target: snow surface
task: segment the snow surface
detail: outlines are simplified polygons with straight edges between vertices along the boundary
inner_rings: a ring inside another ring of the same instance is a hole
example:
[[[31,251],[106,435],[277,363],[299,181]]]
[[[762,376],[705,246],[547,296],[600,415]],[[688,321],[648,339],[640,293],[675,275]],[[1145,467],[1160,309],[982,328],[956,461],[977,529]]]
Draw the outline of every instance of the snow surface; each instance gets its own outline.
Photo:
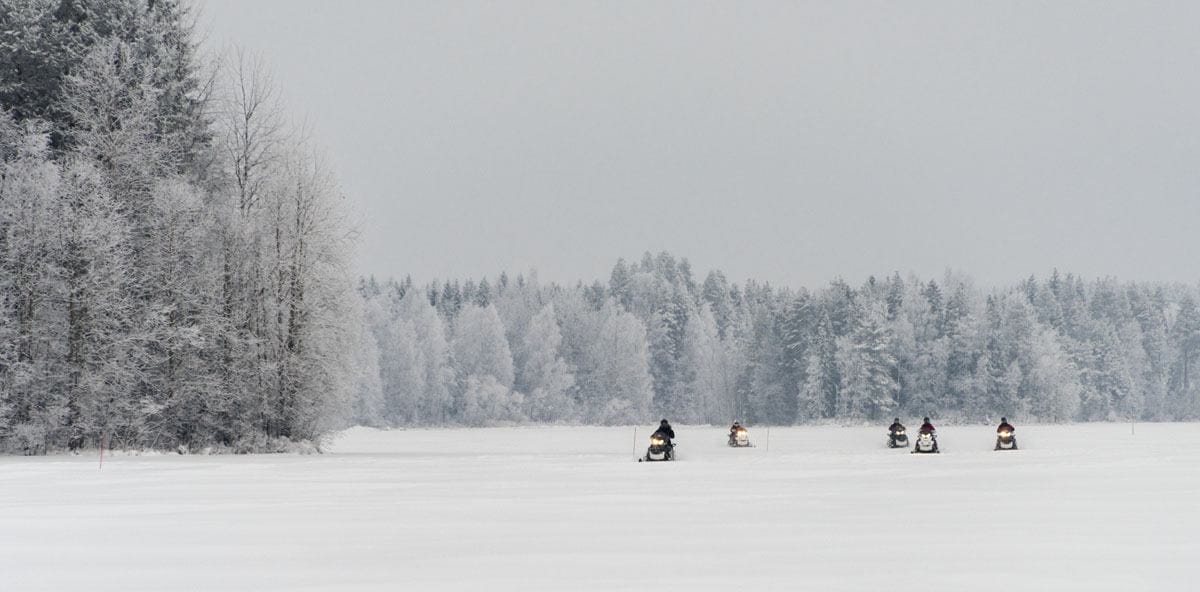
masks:
[[[678,463],[634,463],[634,428],[513,428],[465,430],[348,430],[322,455],[186,456],[111,456],[99,471],[96,456],[0,457],[0,591],[338,590],[822,590],[1189,590],[1200,571],[1200,424],[1119,424],[1018,427],[1019,452],[993,452],[991,427],[942,428],[942,455],[914,455],[884,448],[883,427],[771,428],[751,428],[755,449],[726,448],[723,428],[678,428]],[[635,447],[644,453],[649,429],[640,428]]]

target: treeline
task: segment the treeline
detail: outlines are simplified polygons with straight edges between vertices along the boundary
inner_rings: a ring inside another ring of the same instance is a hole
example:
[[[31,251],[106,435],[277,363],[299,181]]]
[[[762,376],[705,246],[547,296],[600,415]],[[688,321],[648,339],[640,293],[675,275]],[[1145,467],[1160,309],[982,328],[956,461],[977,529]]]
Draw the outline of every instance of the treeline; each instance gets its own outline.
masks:
[[[174,0],[5,0],[0,11],[0,450],[33,454],[49,450],[96,446],[104,439],[112,447],[271,450],[316,437],[341,421],[357,380],[351,345],[358,343],[358,302],[347,270],[347,235],[335,182],[300,132],[288,123],[262,63],[240,54],[222,62],[199,55],[190,8]]]
[[[781,288],[754,281],[733,285],[718,270],[697,281],[687,260],[663,253],[632,264],[618,260],[607,282],[569,286],[539,283],[535,275],[414,285],[412,281],[361,281],[366,327],[363,347],[378,364],[359,387],[355,412],[358,422],[375,425],[468,424],[559,421],[610,424],[645,422],[661,416],[685,423],[725,423],[734,419],[779,425],[824,420],[882,420],[894,414],[927,415],[963,422],[992,421],[1003,414],[1024,421],[1186,420],[1200,416],[1195,364],[1200,351],[1200,314],[1195,287],[1084,279],[1056,272],[1001,290],[980,290],[966,277],[949,274],[940,281],[895,276],[854,287],[840,280],[816,291]]]

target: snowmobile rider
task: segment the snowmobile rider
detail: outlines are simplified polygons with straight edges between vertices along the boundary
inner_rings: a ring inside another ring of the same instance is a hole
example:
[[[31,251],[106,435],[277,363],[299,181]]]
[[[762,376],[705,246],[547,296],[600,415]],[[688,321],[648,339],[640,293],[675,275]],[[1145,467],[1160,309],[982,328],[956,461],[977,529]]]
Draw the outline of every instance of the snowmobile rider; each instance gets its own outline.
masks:
[[[734,421],[730,429],[729,435],[731,439],[734,439],[739,431],[743,429],[739,421]]]
[[[936,429],[930,421],[929,417],[924,417],[922,425],[919,430],[919,434],[929,434],[933,440],[933,451],[938,453],[939,449],[936,433]]]
[[[923,423],[920,428],[919,433],[924,434],[936,434],[936,428],[931,424],[929,416],[923,419]]]
[[[1008,422],[1006,417],[1002,417],[1001,422],[997,429],[997,434],[1007,432],[1011,433],[1015,432],[1015,428],[1010,424]]]
[[[1018,448],[1015,436],[1015,428],[1010,424],[1008,422],[1006,417],[1002,417],[1001,422],[997,429],[997,438],[995,450],[1000,450],[1003,436],[1006,432],[1011,440],[1011,448],[1016,449]]]
[[[905,426],[901,423],[898,417],[894,419],[893,423],[889,428],[889,433],[895,434],[896,433],[905,430]]]
[[[668,447],[673,447],[673,443],[672,441],[675,436],[675,434],[667,419],[662,419],[658,428],[655,433],[666,440]]]

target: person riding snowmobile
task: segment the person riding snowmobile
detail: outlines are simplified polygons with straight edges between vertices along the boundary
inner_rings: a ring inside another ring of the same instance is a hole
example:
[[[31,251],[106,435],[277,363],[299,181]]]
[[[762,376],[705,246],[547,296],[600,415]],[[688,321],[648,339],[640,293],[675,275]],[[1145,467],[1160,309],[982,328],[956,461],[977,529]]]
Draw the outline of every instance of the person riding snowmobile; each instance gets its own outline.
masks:
[[[933,445],[932,452],[937,453],[939,450],[936,434],[936,428],[931,424],[929,417],[924,417],[922,425],[919,430],[919,434],[922,435],[928,434],[933,440]],[[918,446],[921,444],[918,441]]]
[[[658,435],[666,440],[668,446],[673,447],[672,441],[675,436],[675,434],[667,419],[662,419],[658,428],[654,433],[654,435]]]
[[[749,446],[748,433],[744,427],[743,428],[739,421],[734,421],[728,432],[728,445],[734,447],[738,447]]]
[[[908,443],[908,439],[905,427],[897,416],[889,427],[887,434],[887,444],[889,448],[900,448],[907,447]]]
[[[1015,427],[1009,424],[1006,417],[1002,417],[1000,425],[997,428],[997,438],[995,450],[1008,449],[1016,449],[1018,448],[1015,436]]]
[[[930,422],[930,418],[926,416],[923,420],[923,424],[920,428],[919,433],[924,434],[926,433],[931,434],[936,434],[936,429]]]
[[[662,419],[659,426],[651,435],[651,444],[645,456],[638,460],[643,461],[670,461],[675,460],[673,439],[675,436],[674,432],[669,423],[666,419]]]

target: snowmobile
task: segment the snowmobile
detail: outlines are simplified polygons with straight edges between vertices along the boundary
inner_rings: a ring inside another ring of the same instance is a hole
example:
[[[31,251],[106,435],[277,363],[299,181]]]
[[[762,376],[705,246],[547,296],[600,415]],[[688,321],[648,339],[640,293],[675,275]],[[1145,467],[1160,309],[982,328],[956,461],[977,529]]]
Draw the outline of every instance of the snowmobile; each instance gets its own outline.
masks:
[[[932,433],[924,432],[925,433],[920,433],[913,448],[912,453],[939,453],[936,438]]]
[[[675,460],[674,445],[665,437],[658,433],[651,435],[651,443],[644,458],[638,460],[651,462],[658,461],[671,461]]]
[[[728,445],[731,447],[750,447],[751,445],[748,435],[748,430],[740,427],[735,431],[731,432],[729,436]]]
[[[998,433],[996,444],[994,450],[1017,450],[1018,448],[1015,436],[1012,431],[1007,431],[1007,430]]]
[[[889,431],[887,435],[888,438],[887,443],[888,448],[907,448],[909,442],[905,429],[899,429],[894,431]]]

